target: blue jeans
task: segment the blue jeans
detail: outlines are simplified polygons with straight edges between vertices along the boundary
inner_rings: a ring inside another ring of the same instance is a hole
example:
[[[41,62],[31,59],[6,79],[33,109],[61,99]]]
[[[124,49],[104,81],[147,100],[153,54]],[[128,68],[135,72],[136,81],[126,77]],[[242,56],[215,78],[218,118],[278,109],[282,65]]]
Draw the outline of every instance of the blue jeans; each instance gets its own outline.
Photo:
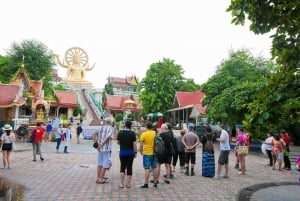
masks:
[[[56,138],[57,146],[56,144],[56,149],[58,152],[59,148],[59,147],[61,143],[61,138]]]

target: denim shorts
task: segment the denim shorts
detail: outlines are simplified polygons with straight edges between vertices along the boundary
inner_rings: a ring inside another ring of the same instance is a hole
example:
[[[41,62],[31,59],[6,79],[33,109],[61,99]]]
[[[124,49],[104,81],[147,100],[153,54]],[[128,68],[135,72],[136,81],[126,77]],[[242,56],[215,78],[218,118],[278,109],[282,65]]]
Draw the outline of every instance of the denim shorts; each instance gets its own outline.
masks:
[[[156,168],[157,166],[158,161],[156,156],[154,155],[143,155],[143,163],[144,169],[150,169],[150,167],[152,168]]]

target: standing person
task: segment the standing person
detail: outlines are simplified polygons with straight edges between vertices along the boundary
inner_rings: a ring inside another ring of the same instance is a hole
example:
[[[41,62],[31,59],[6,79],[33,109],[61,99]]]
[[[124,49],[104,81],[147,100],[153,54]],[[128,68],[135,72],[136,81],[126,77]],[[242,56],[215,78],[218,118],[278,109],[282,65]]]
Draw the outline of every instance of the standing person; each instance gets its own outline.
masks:
[[[173,170],[175,173],[175,168],[179,157],[180,170],[181,174],[183,172],[185,163],[185,157],[184,146],[182,142],[182,138],[185,134],[186,132],[185,130],[181,130],[180,133],[180,135],[175,137],[176,139],[176,144],[177,142],[176,148],[177,146],[177,151],[175,155],[174,157],[173,155]]]
[[[81,118],[80,116],[80,124],[82,127],[83,120],[82,116]]]
[[[15,134],[11,132],[12,130],[12,126],[8,124],[6,124],[2,127],[2,131],[4,131],[1,136],[1,143],[3,159],[3,169],[10,169],[10,154],[13,149],[13,143],[15,143]]]
[[[199,142],[199,138],[194,132],[194,127],[190,125],[189,130],[184,136],[183,135],[182,142],[185,148],[185,166],[186,172],[185,170],[185,175],[189,176],[189,175],[193,176],[195,175],[194,171],[194,167],[196,162],[196,148],[200,141]],[[189,165],[191,162],[191,174],[188,173],[190,173],[189,169]]]
[[[119,187],[124,189],[125,171],[127,175],[126,189],[127,188],[131,188],[132,169],[134,158],[136,157],[137,151],[136,139],[136,135],[131,129],[132,123],[130,120],[126,120],[125,123],[125,129],[119,131],[117,138],[117,142],[120,146],[119,159],[120,157],[120,183]]]
[[[155,131],[153,130],[153,126],[151,122],[147,122],[146,125],[146,131],[143,132],[140,137],[140,147],[139,151],[143,157],[143,166],[145,170],[144,183],[141,187],[142,188],[148,188],[149,179],[150,175],[150,168],[152,168],[154,182],[153,187],[157,187],[158,181],[158,176],[157,163],[158,163],[156,154],[155,156],[154,153],[154,139],[156,135]]]
[[[43,161],[44,161],[44,158],[42,156],[41,145],[43,137],[44,133],[45,135],[45,130],[42,126],[42,124],[41,122],[37,122],[36,124],[36,128],[32,130],[33,140],[32,144],[33,150],[33,161],[36,162],[36,155],[38,151],[40,155],[40,160]]]
[[[68,147],[70,146],[71,140],[71,124],[68,124],[66,129],[65,132],[65,136],[64,143],[65,141],[64,149],[64,153],[67,153],[65,154],[69,153],[68,151]]]
[[[275,166],[277,161],[278,161],[278,167],[279,171],[282,171],[283,152],[284,142],[281,138],[280,140],[280,136],[277,134],[278,135],[274,135],[273,142],[273,151],[272,149],[273,155],[273,170],[275,170]]]
[[[170,181],[169,181],[171,173],[171,168],[172,152],[171,154],[172,139],[171,135],[168,129],[168,125],[165,123],[164,122],[161,126],[161,133],[158,135],[163,139],[164,143],[164,150],[163,154],[157,156],[158,158],[158,179],[160,175],[160,172],[161,164],[165,164],[166,174],[166,176],[164,182],[168,184],[170,184]]]
[[[235,150],[238,154],[237,153],[239,164],[239,165],[241,169],[238,174],[241,175],[245,175],[246,168],[245,159],[245,155],[243,154],[239,154],[238,151],[239,147],[242,146],[246,146],[246,135],[244,134],[244,130],[243,128],[239,128],[237,129],[238,133],[238,137],[237,135]]]
[[[49,140],[49,135],[51,138],[51,134],[53,127],[52,128],[52,123],[50,120],[46,126],[46,134],[44,140],[46,144]]]
[[[229,139],[229,135],[225,129],[225,125],[221,123],[220,127],[221,133],[220,137],[216,139],[219,143],[220,141],[220,153],[218,161],[218,167],[217,174],[215,177],[215,179],[220,179],[221,177],[221,176],[222,166],[225,166],[225,174],[226,175],[222,176],[224,178],[229,178],[228,174],[229,166],[228,168],[229,158],[230,148]]]
[[[110,117],[108,117],[104,119],[104,125],[100,128],[98,129],[96,133],[94,133],[94,141],[99,143],[97,148],[98,152],[97,157],[97,178],[96,183],[101,184],[109,183],[108,182],[106,177],[105,179],[105,174],[107,170],[111,167],[111,152],[112,140],[114,133],[114,129],[112,126],[112,121]]]
[[[61,124],[59,124],[59,128],[57,129],[56,136],[56,153],[59,153],[59,148],[62,140],[62,136],[64,135],[63,125]]]
[[[272,144],[273,140],[273,136],[272,132],[267,132],[267,138],[264,143],[265,144],[265,148],[269,159],[269,166],[273,166],[273,159],[272,153],[273,145],[272,147],[273,142]]]
[[[290,151],[289,146],[290,142],[290,138],[288,134],[285,130],[281,130],[280,135],[281,135],[281,139],[283,140],[285,144],[285,148],[283,153],[284,155],[284,169],[287,170],[291,170],[291,163],[289,157],[289,153]]]
[[[212,128],[209,126],[208,126],[204,129],[206,129],[206,134],[205,132],[204,136],[206,140],[203,152],[202,159],[202,176],[210,177],[214,177],[215,175],[215,165],[214,152],[213,139]]]
[[[81,143],[80,142],[80,138],[79,140],[80,135],[82,132],[83,131],[81,126],[80,123],[77,123],[76,133],[77,137],[77,144]]]

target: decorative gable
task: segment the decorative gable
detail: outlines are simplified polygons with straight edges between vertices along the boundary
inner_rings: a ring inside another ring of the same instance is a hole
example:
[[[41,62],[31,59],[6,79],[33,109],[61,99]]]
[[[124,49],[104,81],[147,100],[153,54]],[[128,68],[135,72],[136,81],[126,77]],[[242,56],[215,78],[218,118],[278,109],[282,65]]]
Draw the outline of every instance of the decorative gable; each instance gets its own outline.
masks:
[[[31,92],[31,80],[29,74],[25,68],[23,62],[20,67],[16,73],[15,73],[10,82],[14,84],[18,84],[22,83],[23,85],[23,90],[26,92]]]

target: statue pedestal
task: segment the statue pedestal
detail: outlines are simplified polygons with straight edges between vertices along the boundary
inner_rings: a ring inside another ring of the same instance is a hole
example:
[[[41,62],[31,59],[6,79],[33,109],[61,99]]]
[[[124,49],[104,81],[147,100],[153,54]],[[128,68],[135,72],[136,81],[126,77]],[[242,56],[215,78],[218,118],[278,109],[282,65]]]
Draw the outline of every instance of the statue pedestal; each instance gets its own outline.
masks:
[[[91,83],[87,81],[76,81],[62,80],[64,81],[60,83],[63,84],[63,85],[68,87],[69,88],[74,90],[74,89],[78,90],[83,89],[92,89],[93,87],[92,83]]]

